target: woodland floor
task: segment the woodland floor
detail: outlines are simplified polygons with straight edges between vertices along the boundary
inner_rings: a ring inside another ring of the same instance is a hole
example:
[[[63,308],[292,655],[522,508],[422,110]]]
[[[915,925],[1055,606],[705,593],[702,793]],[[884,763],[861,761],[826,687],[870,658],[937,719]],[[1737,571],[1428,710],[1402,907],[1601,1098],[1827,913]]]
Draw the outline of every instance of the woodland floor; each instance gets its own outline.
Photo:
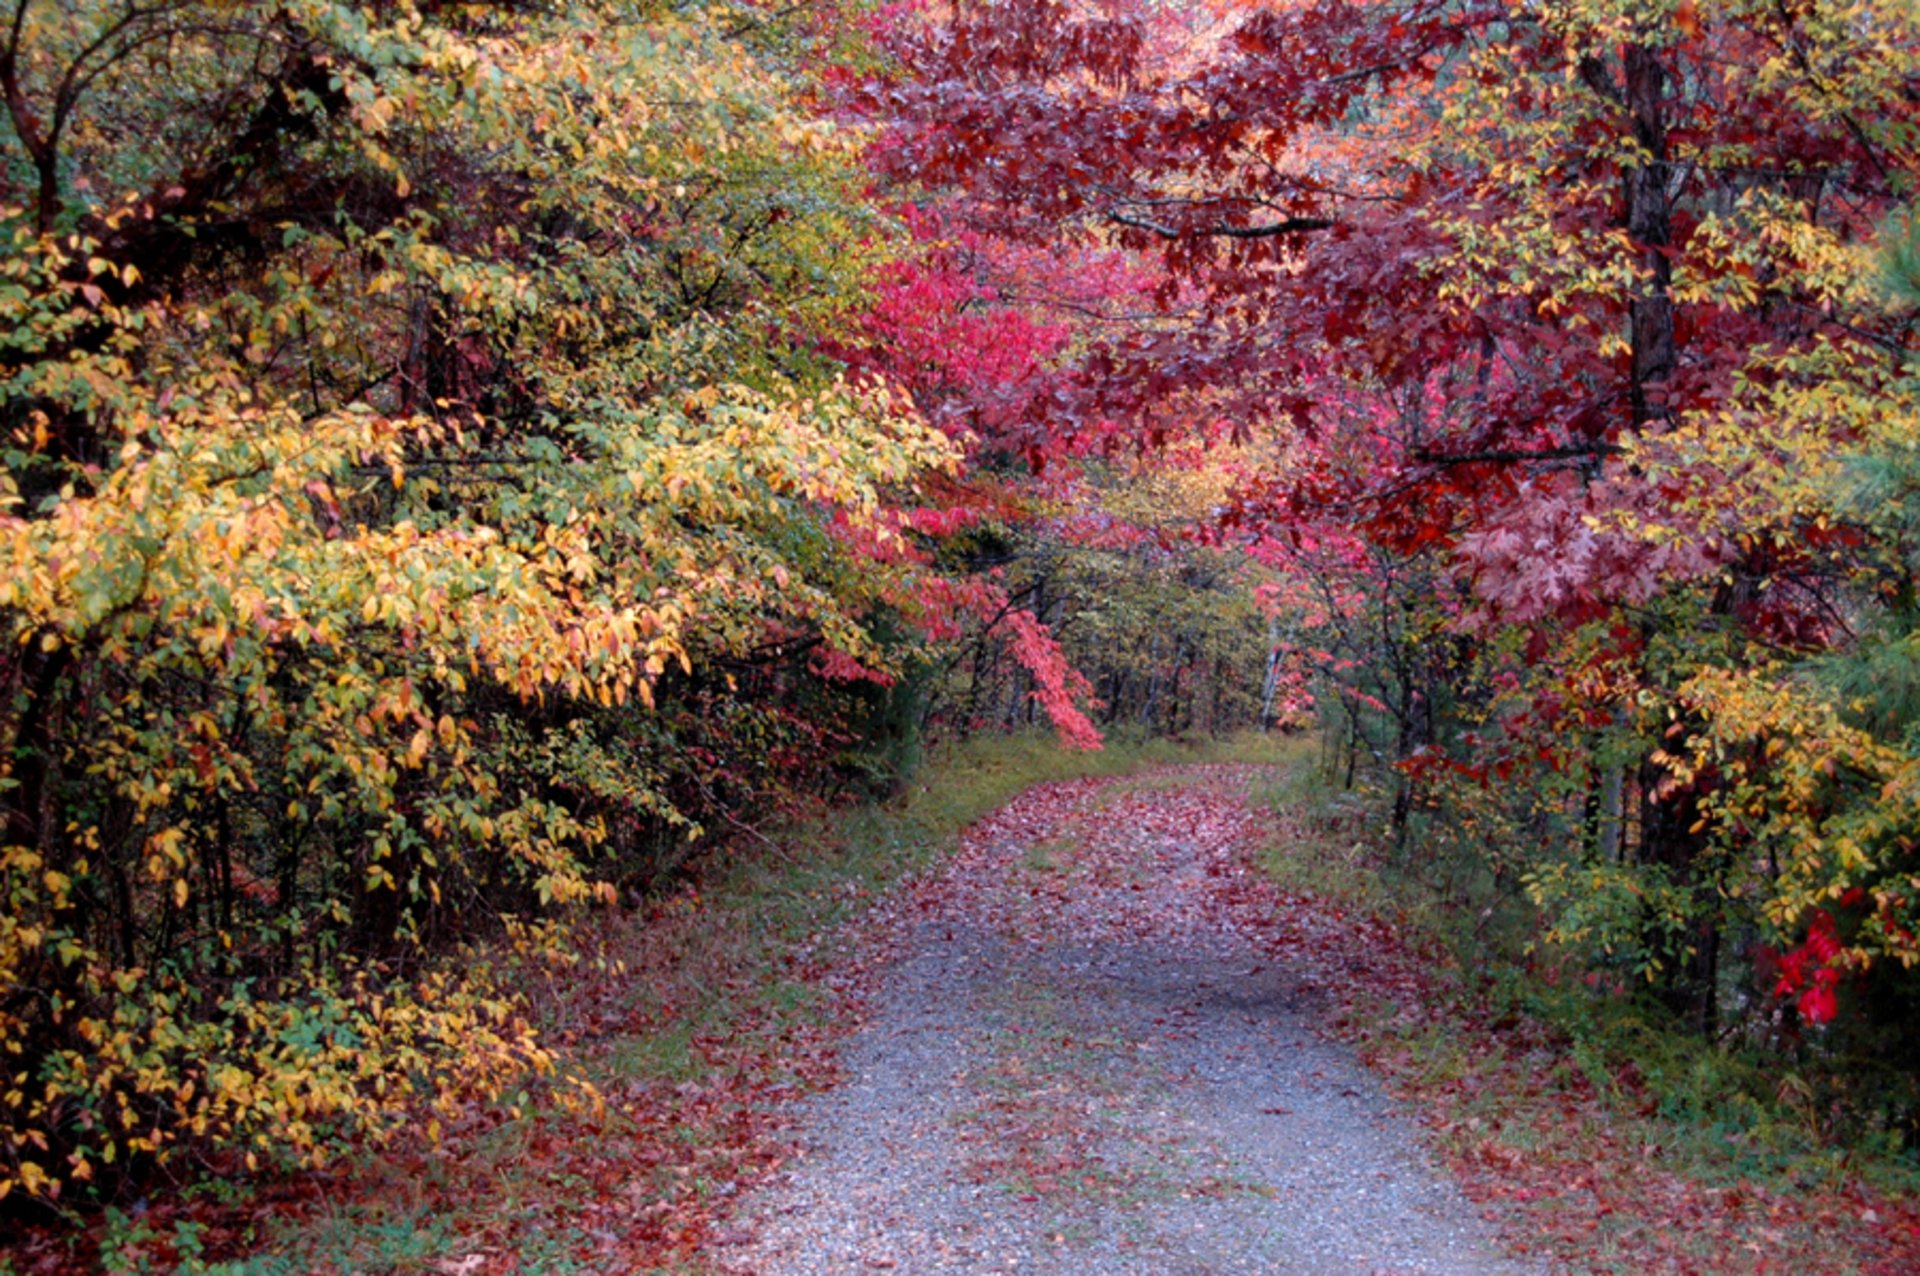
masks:
[[[1089,780],[1039,786],[970,830],[959,855],[882,906],[862,979],[868,1018],[841,1054],[845,1083],[805,1102],[797,1140],[804,1153],[746,1203],[713,1252],[726,1271],[777,1276],[871,1270],[984,1273],[1515,1272],[1534,1269],[1503,1253],[1493,1228],[1422,1148],[1417,1125],[1343,1047],[1317,1036],[1323,977],[1279,896],[1249,859],[1248,768],[1165,769],[1134,780]]]

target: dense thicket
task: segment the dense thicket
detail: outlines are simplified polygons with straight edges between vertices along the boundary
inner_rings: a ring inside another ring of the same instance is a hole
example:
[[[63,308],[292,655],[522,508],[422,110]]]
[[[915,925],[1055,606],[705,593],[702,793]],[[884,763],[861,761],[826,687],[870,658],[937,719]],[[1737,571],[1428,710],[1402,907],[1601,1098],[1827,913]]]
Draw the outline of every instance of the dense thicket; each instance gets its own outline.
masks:
[[[5,831],[0,859],[0,1191],[54,1192],[187,1147],[303,1157],[384,1118],[422,1088],[447,1100],[544,1061],[508,997],[477,957],[444,972],[423,959],[446,944],[509,935],[538,946],[553,910],[645,882],[713,812],[820,775],[917,637],[897,616],[913,591],[896,508],[924,477],[952,469],[956,449],[885,385],[849,383],[815,348],[821,331],[856,309],[893,232],[863,201],[857,142],[799,103],[806,32],[658,4],[58,3],[18,0],[4,13],[0,292],[0,663]]]

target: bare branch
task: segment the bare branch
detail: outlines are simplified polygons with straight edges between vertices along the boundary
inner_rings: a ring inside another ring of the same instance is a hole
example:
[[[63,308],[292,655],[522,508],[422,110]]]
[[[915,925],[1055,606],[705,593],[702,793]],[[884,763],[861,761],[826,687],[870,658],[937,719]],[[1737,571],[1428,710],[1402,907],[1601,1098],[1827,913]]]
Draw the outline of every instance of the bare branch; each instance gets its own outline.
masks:
[[[1175,239],[1192,236],[1243,239],[1264,239],[1329,229],[1337,224],[1333,219],[1309,217],[1290,217],[1278,222],[1252,226],[1217,225],[1182,229],[1132,216],[1115,210],[1110,210],[1107,215],[1109,220],[1120,225],[1149,232],[1164,239]]]
[[[1464,453],[1444,453],[1424,448],[1415,450],[1412,454],[1414,460],[1422,463],[1440,465],[1459,465],[1484,463],[1511,464],[1533,461],[1568,460],[1572,459],[1585,460],[1623,454],[1625,449],[1617,445],[1602,443],[1588,443],[1549,448],[1493,450]]]

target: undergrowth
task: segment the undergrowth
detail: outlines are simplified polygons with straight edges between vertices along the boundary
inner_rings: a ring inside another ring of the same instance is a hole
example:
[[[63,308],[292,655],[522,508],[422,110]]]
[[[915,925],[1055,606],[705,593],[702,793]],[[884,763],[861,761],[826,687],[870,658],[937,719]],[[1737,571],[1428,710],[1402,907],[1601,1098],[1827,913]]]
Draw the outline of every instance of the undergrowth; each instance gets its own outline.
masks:
[[[386,1147],[367,1149],[334,1176],[212,1177],[62,1235],[46,1234],[9,1257],[0,1246],[0,1273],[34,1270],[168,1271],[260,1276],[289,1272],[491,1273],[497,1271],[698,1270],[698,1255],[738,1186],[778,1163],[780,1101],[832,1081],[831,1039],[851,1011],[823,974],[837,961],[835,932],[888,888],[956,845],[962,829],[1038,782],[1129,773],[1162,763],[1267,760],[1270,745],[1257,735],[1195,745],[1117,736],[1098,752],[1067,752],[1046,735],[981,738],[937,750],[893,798],[748,831],[697,859],[670,892],[601,912],[570,955],[525,959],[512,971],[556,1071],[495,1105],[477,1105]]]
[[[1336,916],[1382,924],[1424,983],[1417,995],[1359,991],[1344,1009],[1343,1031],[1400,1088],[1438,1112],[1430,1118],[1449,1157],[1505,1173],[1502,1156],[1559,1167],[1564,1180],[1601,1187],[1604,1157],[1617,1155],[1623,1175],[1635,1164],[1673,1176],[1696,1201],[1769,1201],[1765,1232],[1793,1238],[1789,1215],[1801,1217],[1809,1250],[1822,1227],[1885,1221],[1883,1198],[1910,1204],[1920,1190],[1920,1166],[1898,1138],[1839,1121],[1840,1096],[1859,1081],[1849,1060],[1809,1046],[1789,1055],[1757,1049],[1735,1034],[1716,1041],[1683,1030],[1651,995],[1615,970],[1584,970],[1536,942],[1542,921],[1522,892],[1418,825],[1399,849],[1386,837],[1385,796],[1329,778],[1312,739],[1298,738],[1283,750],[1279,766],[1255,798],[1281,819],[1260,863],[1282,890]],[[1593,1236],[1565,1237],[1559,1259],[1590,1263],[1593,1270],[1641,1270],[1650,1234],[1674,1263],[1702,1262],[1705,1270],[1748,1270],[1692,1222],[1648,1219],[1600,1208]],[[1821,1258],[1821,1270],[1894,1270],[1835,1252]]]

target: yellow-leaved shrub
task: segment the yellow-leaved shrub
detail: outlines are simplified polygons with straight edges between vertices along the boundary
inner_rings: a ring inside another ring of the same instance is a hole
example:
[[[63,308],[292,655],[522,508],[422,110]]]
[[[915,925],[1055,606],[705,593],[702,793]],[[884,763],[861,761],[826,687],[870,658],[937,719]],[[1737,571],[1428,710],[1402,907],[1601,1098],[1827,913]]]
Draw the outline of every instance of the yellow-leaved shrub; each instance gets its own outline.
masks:
[[[186,1156],[315,1163],[348,1140],[382,1136],[411,1105],[492,1099],[515,1077],[550,1067],[510,977],[486,964],[565,952],[567,920],[669,864],[709,809],[817,770],[849,694],[810,674],[809,651],[832,650],[883,673],[914,650],[885,614],[916,571],[893,511],[957,453],[884,385],[848,383],[815,348],[889,251],[890,228],[865,206],[857,136],[813,115],[775,48],[748,48],[706,13],[637,0],[554,6],[81,1],[19,6],[16,126],[1,149],[0,240],[0,1195],[102,1194],[143,1164]]]

